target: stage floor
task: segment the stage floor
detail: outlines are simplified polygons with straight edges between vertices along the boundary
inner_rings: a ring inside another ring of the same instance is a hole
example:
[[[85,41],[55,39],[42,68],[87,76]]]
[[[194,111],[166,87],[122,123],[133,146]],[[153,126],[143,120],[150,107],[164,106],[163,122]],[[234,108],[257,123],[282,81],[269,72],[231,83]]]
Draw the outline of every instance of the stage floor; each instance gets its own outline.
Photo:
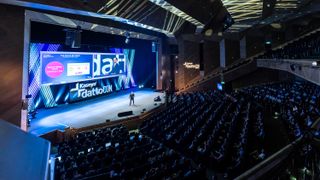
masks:
[[[149,89],[140,89],[135,91],[135,106],[129,106],[129,96],[131,90],[114,93],[110,95],[103,97],[93,99],[72,104],[68,104],[59,106],[51,109],[40,109],[35,119],[32,120],[29,128],[29,132],[33,134],[38,136],[58,129],[63,130],[68,127],[79,128],[93,125],[103,123],[108,119],[112,121],[123,119],[117,116],[119,112],[128,111],[133,111],[133,115],[125,117],[124,118],[135,116],[141,114],[142,110],[145,109],[148,111],[157,107],[160,105],[159,101],[155,107],[154,97],[160,96],[162,100],[161,104],[162,103],[164,103],[163,93],[159,92]]]

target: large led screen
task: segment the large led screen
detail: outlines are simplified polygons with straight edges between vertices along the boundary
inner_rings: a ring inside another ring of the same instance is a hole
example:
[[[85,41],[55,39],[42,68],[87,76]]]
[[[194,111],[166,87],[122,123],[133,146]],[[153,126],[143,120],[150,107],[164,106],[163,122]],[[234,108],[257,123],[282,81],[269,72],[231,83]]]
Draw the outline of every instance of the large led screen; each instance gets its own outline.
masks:
[[[112,77],[121,75],[126,74],[126,59],[124,54],[120,53],[100,53],[78,52],[61,52],[41,51],[40,55],[41,67],[41,84],[61,84],[75,82],[90,80],[100,78]]]

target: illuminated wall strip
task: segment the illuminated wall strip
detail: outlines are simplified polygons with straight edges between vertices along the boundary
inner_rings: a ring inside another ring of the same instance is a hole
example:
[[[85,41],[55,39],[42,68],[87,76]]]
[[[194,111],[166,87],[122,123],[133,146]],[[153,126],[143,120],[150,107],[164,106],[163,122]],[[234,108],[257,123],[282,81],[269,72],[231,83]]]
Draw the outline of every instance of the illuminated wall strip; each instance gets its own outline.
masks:
[[[128,72],[127,76],[125,80],[125,87],[128,87],[131,81],[131,85],[134,87],[136,86],[134,79],[134,77],[132,75],[132,71],[134,62],[135,50],[124,50],[124,53],[127,59],[128,59],[127,68]]]
[[[43,101],[46,108],[48,108],[52,107],[57,106],[55,99],[52,93],[51,89],[49,85],[42,85],[40,90]]]
[[[40,77],[41,79],[41,72],[40,51],[56,51],[60,48],[60,44],[42,44],[44,43],[34,44],[32,43],[30,46],[29,66],[29,81],[28,94],[31,94],[32,96],[29,101],[29,105],[28,110],[32,110],[38,106],[40,101],[39,98],[39,93],[41,86]]]

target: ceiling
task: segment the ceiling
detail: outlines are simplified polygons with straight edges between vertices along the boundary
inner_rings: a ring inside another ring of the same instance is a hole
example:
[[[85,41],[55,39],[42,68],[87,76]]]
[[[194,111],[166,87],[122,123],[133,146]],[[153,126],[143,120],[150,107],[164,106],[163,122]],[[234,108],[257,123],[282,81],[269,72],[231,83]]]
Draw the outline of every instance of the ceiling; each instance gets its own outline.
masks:
[[[183,27],[187,27],[197,29],[196,32],[201,32],[201,29],[205,27],[209,24],[212,24],[210,28],[218,28],[219,24],[223,24],[225,12],[230,13],[235,23],[225,31],[232,33],[237,32],[242,32],[254,26],[264,24],[270,24],[275,22],[279,22],[295,14],[304,8],[312,6],[309,4],[318,0],[54,0],[22,0],[29,2],[38,3],[67,8],[74,9],[96,13],[100,15],[109,15],[130,20],[130,25],[139,24],[142,28],[144,24],[149,27],[153,27],[152,30],[172,35]]]
[[[187,15],[183,12],[172,6],[164,1],[150,0],[110,0],[97,11],[99,13],[116,16],[131,20],[139,23],[146,24],[150,25],[154,27],[159,28],[171,33],[174,32],[181,27],[183,23],[191,23],[195,25],[202,25],[200,22]]]
[[[273,17],[278,17],[280,16],[284,18],[287,15],[296,11],[300,7],[302,0],[222,0],[224,5],[232,16],[236,23],[227,31],[231,32],[236,31],[241,31],[261,23],[266,18],[273,19]],[[275,22],[279,20],[279,18],[274,18]]]
[[[217,16],[225,16],[225,14],[221,15],[222,9],[226,9],[233,19],[235,23],[226,32],[240,32],[259,24],[269,24],[280,21],[294,14],[303,8],[309,5],[312,0],[110,0],[97,11],[101,13],[118,16],[138,22],[143,24],[147,24],[164,30],[171,33],[175,32],[184,24],[195,26],[200,29],[210,22],[215,21],[212,28],[218,28],[219,23],[223,23],[223,18]]]

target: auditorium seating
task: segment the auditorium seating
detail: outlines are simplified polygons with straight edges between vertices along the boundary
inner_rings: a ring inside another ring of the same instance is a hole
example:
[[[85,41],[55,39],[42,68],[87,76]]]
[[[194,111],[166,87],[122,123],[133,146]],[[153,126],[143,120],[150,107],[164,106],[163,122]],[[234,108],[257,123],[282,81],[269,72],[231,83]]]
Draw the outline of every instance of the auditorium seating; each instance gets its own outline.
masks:
[[[305,37],[291,43],[290,43],[282,48],[272,51],[270,51],[259,57],[257,58],[262,59],[316,59],[320,57],[320,31],[318,31],[306,37]]]
[[[320,90],[319,86],[303,81],[296,81],[292,82],[286,82],[270,84],[263,85],[246,88],[241,91],[253,97],[258,102],[271,110],[270,112],[274,113],[280,117],[287,125],[289,133],[292,139],[294,139],[301,136],[304,130],[308,130],[313,123],[320,117],[319,105],[320,95]]]
[[[277,117],[279,121],[283,121],[292,141],[303,135],[320,115],[319,106],[320,88],[313,84],[302,81],[273,83],[260,85],[239,89],[228,94],[220,91],[215,91],[184,93],[174,96],[172,103],[162,110],[157,112],[146,119],[139,128],[140,133],[129,133],[127,128],[122,125],[78,133],[73,140],[59,144],[56,157],[55,174],[55,179],[73,179],[77,178],[94,179],[98,178],[129,179],[159,179],[174,178],[178,179],[185,178],[205,177],[205,167],[214,171],[213,175],[220,174],[225,174],[224,178],[233,178],[266,158],[270,154],[265,147],[265,112]]]
[[[264,137],[263,115],[261,109],[257,103],[252,101],[243,94],[238,93],[226,94],[216,91],[208,92],[187,93],[181,94],[175,97],[175,102],[165,110],[155,115],[143,123],[141,127],[141,132],[159,141],[172,148],[176,149],[182,153],[200,163],[205,163],[208,167],[212,167],[219,172],[223,172],[232,171],[241,167],[246,158],[251,151],[263,152],[263,145],[262,141]],[[247,143],[250,138],[250,144]]]
[[[198,168],[194,168],[191,161],[173,150],[166,147],[139,133],[128,133],[126,126],[118,126],[90,131],[77,134],[74,140],[60,144],[58,147],[58,152],[55,163],[55,179],[179,179],[197,177],[204,177],[205,173]]]

